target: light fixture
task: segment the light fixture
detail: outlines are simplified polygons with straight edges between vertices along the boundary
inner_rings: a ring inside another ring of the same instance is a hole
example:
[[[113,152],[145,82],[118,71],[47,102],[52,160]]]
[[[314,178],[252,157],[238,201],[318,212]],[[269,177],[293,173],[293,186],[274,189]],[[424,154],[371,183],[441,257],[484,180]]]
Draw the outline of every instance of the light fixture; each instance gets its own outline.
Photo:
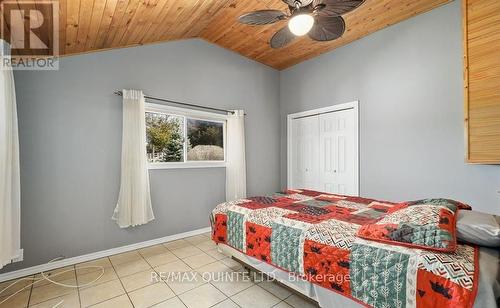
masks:
[[[288,25],[289,29],[294,35],[298,36],[302,36],[306,34],[310,31],[314,24],[314,19],[311,15],[307,14],[300,14],[293,16],[289,21]]]

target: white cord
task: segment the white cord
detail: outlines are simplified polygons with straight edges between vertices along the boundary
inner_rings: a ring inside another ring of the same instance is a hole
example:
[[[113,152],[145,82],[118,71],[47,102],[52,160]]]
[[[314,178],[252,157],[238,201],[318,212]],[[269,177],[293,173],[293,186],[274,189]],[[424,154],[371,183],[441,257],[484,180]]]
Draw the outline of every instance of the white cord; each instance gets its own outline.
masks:
[[[44,271],[40,272],[42,278],[21,278],[9,285],[5,288],[0,291],[0,295],[13,286],[22,281],[29,280],[34,282],[28,285],[9,296],[0,302],[0,306],[1,305],[6,302],[10,299],[26,289],[42,281],[47,281],[53,284],[69,288],[79,288],[88,286],[93,284],[103,277],[105,271],[104,267],[100,266],[85,266],[83,267],[79,267],[79,269],[88,269],[93,268],[100,269],[101,271],[100,275],[95,279],[88,283],[80,285],[78,283],[75,285],[64,284],[53,280],[46,275]],[[74,269],[69,269],[50,276],[55,277],[63,274],[68,272],[75,271]],[[61,256],[57,258],[53,259],[46,264],[63,259]],[[55,307],[59,306],[64,302],[62,299]]]

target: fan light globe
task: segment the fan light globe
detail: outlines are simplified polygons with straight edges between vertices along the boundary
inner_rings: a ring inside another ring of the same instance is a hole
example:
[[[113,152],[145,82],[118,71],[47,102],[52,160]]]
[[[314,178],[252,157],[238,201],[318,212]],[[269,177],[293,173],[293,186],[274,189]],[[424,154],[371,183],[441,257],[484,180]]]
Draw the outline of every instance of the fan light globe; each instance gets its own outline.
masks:
[[[302,36],[306,34],[310,31],[314,24],[314,19],[311,15],[307,14],[300,14],[291,18],[288,24],[289,29],[294,35],[298,36]]]

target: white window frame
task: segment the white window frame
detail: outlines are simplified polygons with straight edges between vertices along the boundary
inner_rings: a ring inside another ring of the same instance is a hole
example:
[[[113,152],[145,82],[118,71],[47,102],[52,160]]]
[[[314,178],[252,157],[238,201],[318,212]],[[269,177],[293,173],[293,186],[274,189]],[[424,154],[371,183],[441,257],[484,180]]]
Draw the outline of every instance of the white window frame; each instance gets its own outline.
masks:
[[[160,113],[176,116],[184,117],[184,130],[186,134],[183,147],[184,151],[183,156],[185,160],[184,162],[170,162],[148,163],[148,169],[152,170],[159,169],[171,169],[194,168],[226,168],[226,159],[227,155],[226,150],[226,137],[227,115],[209,112],[194,110],[183,108],[151,103],[146,103],[145,108],[145,112]],[[223,124],[223,137],[224,157],[224,161],[187,161],[187,118],[191,119],[214,122],[221,123]]]

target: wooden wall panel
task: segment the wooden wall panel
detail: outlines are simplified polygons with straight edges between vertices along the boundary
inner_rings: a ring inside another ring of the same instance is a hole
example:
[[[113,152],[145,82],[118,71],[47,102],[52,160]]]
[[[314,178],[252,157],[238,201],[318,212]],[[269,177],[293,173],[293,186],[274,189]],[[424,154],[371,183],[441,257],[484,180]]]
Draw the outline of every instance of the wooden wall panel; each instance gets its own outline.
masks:
[[[500,0],[463,0],[464,45],[465,109],[466,138],[467,146],[467,161],[473,163],[500,163]]]
[[[313,42],[306,37],[298,39],[288,47],[278,50],[270,49],[269,41],[273,34],[282,27],[287,26],[285,21],[273,25],[257,27],[239,24],[237,20],[238,16],[254,10],[270,8],[286,10],[287,6],[280,0],[60,0],[60,27],[59,36],[60,54],[69,55],[105,49],[116,48],[173,40],[198,37],[275,68],[283,69],[339,47],[383,28],[434,8],[451,0],[367,0],[361,7],[345,16],[348,27],[343,37],[335,41],[327,42]]]

